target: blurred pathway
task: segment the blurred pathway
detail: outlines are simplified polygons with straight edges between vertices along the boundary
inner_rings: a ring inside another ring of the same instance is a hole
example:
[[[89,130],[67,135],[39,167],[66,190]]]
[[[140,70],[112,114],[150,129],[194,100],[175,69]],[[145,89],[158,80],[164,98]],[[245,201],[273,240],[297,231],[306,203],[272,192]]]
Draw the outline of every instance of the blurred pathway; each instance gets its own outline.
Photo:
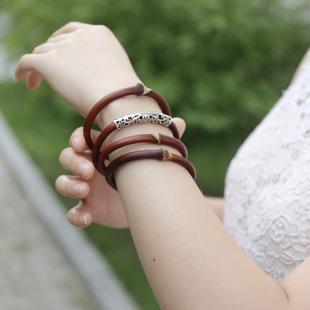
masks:
[[[0,229],[0,309],[13,310],[26,310],[53,309],[61,310],[96,309],[89,292],[60,249],[48,232],[41,221],[34,212],[25,196],[12,176],[12,173],[7,166],[0,151],[0,202],[1,206]]]
[[[111,310],[136,310],[138,307],[116,276],[105,258],[88,240],[82,231],[75,228],[67,222],[65,209],[39,170],[22,148],[9,128],[0,111],[0,246],[0,310],[92,310],[96,309]]]
[[[36,166],[27,155],[11,131],[0,111],[0,247],[0,310],[95,310],[137,310],[138,307],[116,276],[107,261],[89,241],[82,232],[74,228],[67,222],[64,208]],[[9,64],[0,41],[0,80],[13,79],[15,65]],[[6,24],[6,16],[0,15],[0,40]]]

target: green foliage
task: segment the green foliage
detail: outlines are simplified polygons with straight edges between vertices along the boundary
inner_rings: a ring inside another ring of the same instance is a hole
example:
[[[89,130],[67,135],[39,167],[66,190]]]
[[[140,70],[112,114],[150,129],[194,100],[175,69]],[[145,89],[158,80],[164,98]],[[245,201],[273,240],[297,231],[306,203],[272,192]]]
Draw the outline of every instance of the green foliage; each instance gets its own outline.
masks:
[[[34,46],[45,41],[50,34],[68,21],[75,20],[91,23],[108,25],[117,35],[125,47],[139,75],[145,83],[165,95],[171,104],[174,114],[184,117],[190,128],[198,128],[201,134],[247,130],[265,114],[283,89],[288,85],[290,77],[309,44],[309,20],[301,18],[306,5],[289,8],[285,7],[282,1],[272,0],[249,1],[245,0],[146,0],[117,0],[89,0],[55,0],[51,1],[29,0],[17,0],[13,1],[0,0],[1,8],[13,19],[6,38],[11,55],[19,56],[23,53],[31,51]]]
[[[298,63],[309,46],[310,19],[304,18],[309,2],[292,8],[285,7],[282,0],[103,0],[13,0],[0,0],[0,11],[10,16],[10,23],[4,39],[10,55],[13,59],[31,51],[35,46],[44,42],[53,31],[72,20],[96,24],[105,24],[113,30],[127,51],[140,78],[149,86],[163,94],[169,101],[174,116],[181,116],[187,121],[187,129],[183,141],[188,147],[190,157],[197,169],[199,186],[210,195],[222,195],[225,172],[231,158],[242,141],[267,112],[287,86]],[[35,92],[28,92],[20,87],[7,85],[0,93],[3,98],[1,108],[11,122],[26,147],[52,183],[61,171],[57,161],[59,151],[66,146],[69,133],[76,127],[82,124],[81,118],[67,107],[59,97],[45,85]],[[128,232],[113,230],[95,226],[88,230],[90,236],[107,256],[117,272],[143,309],[158,309],[139,264]]]

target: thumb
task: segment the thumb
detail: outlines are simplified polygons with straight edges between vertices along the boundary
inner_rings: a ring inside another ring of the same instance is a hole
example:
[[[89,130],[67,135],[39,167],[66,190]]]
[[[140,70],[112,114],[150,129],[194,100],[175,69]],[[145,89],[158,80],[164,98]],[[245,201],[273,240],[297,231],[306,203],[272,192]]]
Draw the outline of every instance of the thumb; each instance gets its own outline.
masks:
[[[182,137],[185,131],[186,127],[186,123],[183,118],[178,117],[173,118],[172,120],[175,124],[177,128],[180,135],[180,139]]]

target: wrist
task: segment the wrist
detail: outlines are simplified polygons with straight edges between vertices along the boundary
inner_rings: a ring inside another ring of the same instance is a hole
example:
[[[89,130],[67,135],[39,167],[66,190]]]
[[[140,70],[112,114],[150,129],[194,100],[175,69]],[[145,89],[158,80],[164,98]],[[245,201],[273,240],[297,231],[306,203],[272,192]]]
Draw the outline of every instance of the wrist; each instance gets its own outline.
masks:
[[[99,127],[102,129],[112,122],[115,119],[123,116],[129,114],[139,112],[148,112],[152,111],[157,112],[161,112],[159,105],[151,98],[143,96],[137,97],[139,96],[126,96],[128,97],[121,98],[112,102],[100,113],[99,113],[98,117],[96,121]]]
[[[148,111],[161,111],[158,103],[150,97],[144,96],[128,95],[115,100],[114,100],[107,105],[96,117],[95,122],[101,129],[115,119],[126,114],[143,111],[147,112]],[[90,106],[89,110],[100,100],[104,97],[115,91],[132,86],[134,86],[138,83],[143,84],[139,78],[134,78],[124,77],[124,80],[119,80],[119,83],[117,87],[115,87],[115,83],[112,85],[106,85],[107,83],[100,86],[97,82],[92,87],[92,91],[88,88],[87,94],[86,98],[89,106]]]
[[[161,109],[158,103],[152,98],[145,96],[141,96],[131,95],[115,100],[105,107],[98,115],[95,121],[98,126],[103,129],[115,119],[125,115],[140,112],[161,112]],[[170,129],[164,126],[156,124],[140,124],[140,125],[123,128],[115,131],[111,134],[107,138],[103,144],[103,147],[120,139],[135,135],[144,134],[152,134],[157,135],[160,133],[172,137],[174,136]],[[139,150],[164,148],[176,154],[181,155],[179,151],[169,146],[163,145],[159,145],[148,143],[137,143],[120,148],[109,155],[109,159],[112,160],[116,157],[128,152]]]

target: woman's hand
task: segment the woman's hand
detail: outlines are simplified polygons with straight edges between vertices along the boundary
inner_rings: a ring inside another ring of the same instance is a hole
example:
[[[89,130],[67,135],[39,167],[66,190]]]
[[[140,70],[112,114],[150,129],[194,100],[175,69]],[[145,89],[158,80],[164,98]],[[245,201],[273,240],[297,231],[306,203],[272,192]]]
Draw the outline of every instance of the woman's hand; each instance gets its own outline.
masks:
[[[62,166],[66,169],[73,173],[73,176],[66,175],[62,175],[57,178],[55,184],[57,191],[63,195],[76,199],[81,199],[80,203],[69,211],[67,216],[70,223],[80,228],[88,227],[91,223],[96,223],[115,228],[128,228],[128,222],[118,191],[116,191],[108,184],[103,176],[96,171],[90,156],[87,152],[87,148],[83,133],[83,129],[80,127],[73,132],[70,138],[70,147],[64,149],[61,153],[59,159]],[[179,118],[172,119],[176,125],[181,137],[185,130],[185,123],[183,119]],[[98,134],[96,131],[92,131],[94,140]]]
[[[42,79],[49,83],[52,88],[81,114],[85,116],[91,108],[101,97],[114,90],[141,82],[134,70],[126,53],[119,41],[115,36],[106,26],[100,25],[93,25],[76,22],[70,22],[53,33],[46,42],[33,49],[32,53],[23,55],[18,62],[15,73],[17,80],[26,80],[28,88],[35,89],[40,86]]]

